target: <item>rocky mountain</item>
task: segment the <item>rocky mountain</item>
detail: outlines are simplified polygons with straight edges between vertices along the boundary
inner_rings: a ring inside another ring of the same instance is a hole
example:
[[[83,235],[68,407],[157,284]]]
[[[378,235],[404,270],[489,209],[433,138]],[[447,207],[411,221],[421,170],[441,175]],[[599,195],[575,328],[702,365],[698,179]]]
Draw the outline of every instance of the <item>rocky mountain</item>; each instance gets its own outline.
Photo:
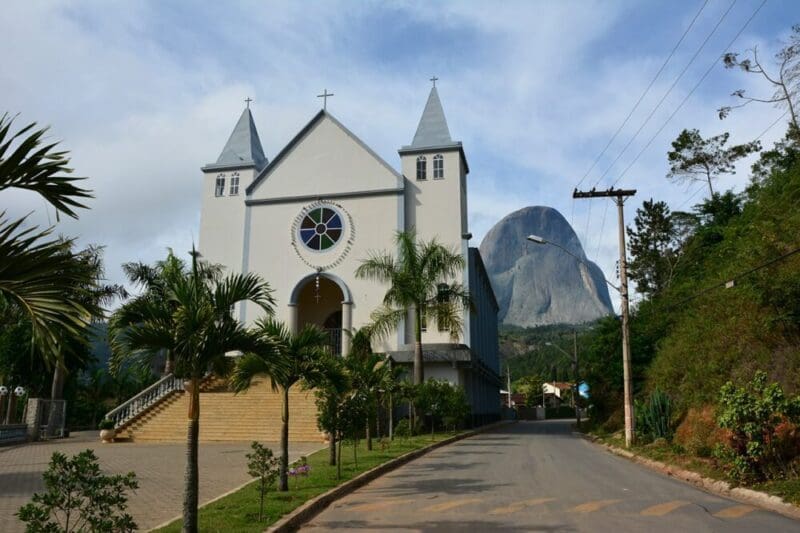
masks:
[[[525,327],[531,327],[552,324],[575,324],[587,322],[612,313],[613,311],[603,273],[598,266],[587,259],[577,236],[568,222],[557,210],[542,206],[533,206],[521,209],[506,216],[487,233],[480,246],[480,252],[490,277],[500,307],[499,316],[501,323]],[[560,245],[585,262],[580,262],[555,246],[531,243],[525,239],[530,234],[538,235],[548,241]]]

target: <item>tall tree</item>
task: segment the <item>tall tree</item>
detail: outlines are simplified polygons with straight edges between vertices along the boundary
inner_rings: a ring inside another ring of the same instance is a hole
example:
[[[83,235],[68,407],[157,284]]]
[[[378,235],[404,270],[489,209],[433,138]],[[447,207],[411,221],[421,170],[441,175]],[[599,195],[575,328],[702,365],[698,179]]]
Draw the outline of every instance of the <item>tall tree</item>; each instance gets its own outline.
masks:
[[[637,290],[641,293],[651,296],[666,288],[671,280],[678,257],[675,241],[676,234],[670,211],[666,203],[662,201],[656,202],[652,199],[643,202],[642,207],[637,209],[634,222],[635,228],[628,227],[627,231],[629,238],[630,251],[633,258],[629,265],[629,275],[637,284]]]
[[[405,232],[397,232],[395,238],[398,250],[397,257],[388,252],[371,253],[356,270],[356,278],[375,280],[389,285],[381,307],[373,312],[371,317],[373,334],[379,338],[396,329],[412,312],[415,347],[413,370],[415,385],[424,382],[422,348],[423,323],[437,324],[440,330],[449,332],[455,340],[463,330],[463,320],[461,311],[472,306],[470,297],[464,285],[452,281],[465,267],[464,257],[455,250],[449,249],[435,240],[418,242],[414,230]]]
[[[735,174],[735,163],[739,160],[754,152],[760,150],[760,143],[755,141],[726,148],[725,146],[729,138],[729,133],[725,133],[705,139],[700,134],[697,129],[688,130],[684,129],[672,144],[673,150],[668,152],[668,160],[670,164],[670,169],[667,178],[681,184],[686,181],[704,181],[708,185],[710,196],[714,195],[712,181],[718,178],[723,174]]]
[[[186,277],[189,271],[186,262],[176,256],[170,248],[166,258],[150,265],[139,262],[130,262],[122,265],[123,270],[131,283],[142,290],[141,294],[124,303],[112,316],[109,325],[109,337],[113,349],[118,352],[140,350],[144,348],[128,346],[125,335],[129,327],[146,319],[145,313],[150,311],[153,306],[162,306],[161,315],[173,313],[178,303],[168,297],[171,284],[182,278]],[[197,259],[198,276],[208,282],[212,282],[220,277],[223,271],[221,266]],[[154,357],[164,355],[164,374],[172,373],[174,365],[174,347],[158,348],[157,352],[149,355]]]
[[[720,119],[727,117],[731,110],[743,107],[753,102],[768,103],[780,106],[786,106],[792,124],[795,130],[800,130],[798,122],[798,110],[800,102],[800,23],[793,26],[789,40],[775,56],[776,69],[771,73],[758,57],[758,48],[754,47],[746,52],[747,56],[741,60],[738,53],[726,53],[723,57],[723,62],[726,68],[739,68],[745,72],[762,76],[771,85],[774,91],[772,97],[749,97],[743,89],[735,90],[732,95],[742,100],[742,104],[721,107],[718,111]]]
[[[77,302],[85,309],[90,311],[92,320],[99,319],[105,315],[105,307],[118,297],[124,297],[126,293],[123,287],[104,283],[104,270],[102,260],[102,247],[91,246],[74,254],[69,250],[75,264],[83,270],[83,277],[66,290],[65,297]],[[51,389],[51,401],[55,402],[63,399],[64,386],[69,371],[82,366],[90,356],[90,343],[92,335],[90,323],[86,323],[76,331],[57,326],[55,331],[59,339],[54,356],[54,368]],[[53,436],[58,422],[58,411],[52,403],[45,432],[49,436]],[[68,365],[69,359],[80,364]]]
[[[85,308],[74,296],[73,288],[85,280],[85,270],[80,262],[76,262],[71,253],[72,241],[50,238],[53,228],[39,230],[34,227],[24,228],[26,217],[14,220],[7,219],[4,211],[0,211],[0,293],[30,317],[34,340],[39,345],[41,354],[52,362],[64,332],[78,336],[93,316],[93,310]],[[37,129],[35,123],[28,124],[15,132],[10,131],[15,119],[4,113],[0,118],[0,191],[13,188],[31,191],[38,194],[60,213],[77,219],[76,209],[85,208],[84,199],[91,198],[91,192],[75,184],[84,178],[67,176],[71,171],[66,151],[55,151],[56,144],[42,142],[48,128]]]
[[[274,300],[268,284],[253,274],[233,274],[211,280],[201,272],[198,254],[193,250],[190,270],[184,275],[170,280],[166,286],[165,295],[171,305],[165,306],[151,299],[140,300],[142,320],[128,327],[125,333],[125,342],[130,349],[113,351],[112,368],[128,360],[149,363],[159,350],[172,349],[175,360],[175,374],[185,379],[189,398],[187,432],[187,462],[186,466],[183,511],[183,531],[193,533],[198,532],[198,447],[200,404],[200,385],[202,379],[210,370],[221,376],[227,373],[230,360],[224,353],[237,350],[247,352],[258,348],[258,340],[232,315],[231,310],[238,302],[252,301],[270,315],[273,311]]]
[[[270,377],[273,387],[280,389],[282,396],[281,456],[279,490],[288,492],[288,470],[289,448],[288,440],[289,424],[289,389],[314,371],[317,360],[323,357],[329,341],[327,333],[313,325],[306,325],[296,334],[291,333],[285,324],[271,318],[259,320],[256,326],[256,333],[259,339],[258,347],[237,360],[230,381],[235,391],[243,391],[250,387],[254,378],[259,375],[266,375]]]

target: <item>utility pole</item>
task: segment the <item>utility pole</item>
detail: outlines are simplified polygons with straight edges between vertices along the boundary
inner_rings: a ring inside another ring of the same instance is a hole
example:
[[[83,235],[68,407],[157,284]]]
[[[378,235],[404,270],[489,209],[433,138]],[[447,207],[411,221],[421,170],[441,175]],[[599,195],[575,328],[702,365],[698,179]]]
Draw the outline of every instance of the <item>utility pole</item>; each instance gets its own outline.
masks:
[[[608,197],[613,198],[618,208],[618,226],[620,257],[620,287],[622,322],[622,338],[624,397],[625,437],[626,447],[630,447],[634,440],[634,409],[632,395],[632,380],[629,323],[629,305],[624,216],[624,204],[625,198],[635,195],[636,190],[629,190],[615,189],[613,187],[605,191],[596,191],[593,187],[591,191],[584,192],[574,189],[573,198],[585,198]]]
[[[574,383],[573,403],[575,410],[576,422],[576,426],[579,432],[580,430],[581,423],[580,408],[578,401],[580,396],[579,391],[580,384],[579,377],[578,360],[577,337],[577,331],[573,331],[573,357]]]
[[[512,397],[511,384],[510,367],[511,366],[507,365],[507,378],[508,400],[508,408],[511,409],[512,407]]]

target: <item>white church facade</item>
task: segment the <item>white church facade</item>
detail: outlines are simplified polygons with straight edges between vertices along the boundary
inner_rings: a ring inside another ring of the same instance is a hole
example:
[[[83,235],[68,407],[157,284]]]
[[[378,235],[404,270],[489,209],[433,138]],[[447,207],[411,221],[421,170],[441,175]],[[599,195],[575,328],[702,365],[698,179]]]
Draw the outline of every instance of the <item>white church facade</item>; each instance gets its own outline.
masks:
[[[399,149],[400,171],[395,169],[325,109],[316,114],[279,153],[269,160],[264,153],[250,108],[245,109],[217,161],[203,167],[203,185],[199,251],[206,260],[224,265],[231,272],[256,272],[271,284],[276,300],[276,316],[294,330],[312,323],[330,332],[332,351],[343,354],[349,353],[349,336],[343,332],[369,324],[371,312],[380,306],[388,286],[354,277],[355,270],[372,252],[395,251],[394,233],[414,229],[421,240],[435,239],[463,255],[466,267],[457,281],[468,287],[475,306],[465,311],[463,331],[456,340],[433,325],[423,332],[424,377],[444,379],[465,388],[477,423],[499,417],[498,307],[478,249],[470,247],[467,208],[467,178],[469,169],[462,143],[452,141],[437,90],[433,86],[412,143]],[[388,354],[397,365],[410,365],[413,358],[413,333],[410,319],[392,336],[373,345],[374,350]],[[258,319],[259,308],[246,304],[236,311],[244,323]]]

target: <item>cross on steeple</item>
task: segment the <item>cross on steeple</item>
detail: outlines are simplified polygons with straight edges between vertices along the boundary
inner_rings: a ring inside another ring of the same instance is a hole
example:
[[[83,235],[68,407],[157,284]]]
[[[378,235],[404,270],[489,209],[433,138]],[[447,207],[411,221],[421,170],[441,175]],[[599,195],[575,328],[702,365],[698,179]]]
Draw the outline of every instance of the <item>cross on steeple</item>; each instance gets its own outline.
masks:
[[[246,106],[249,110],[249,106],[252,101],[255,101],[252,98],[248,97],[244,100],[246,104]]]
[[[324,94],[318,95],[316,96],[319,98],[323,98],[323,109],[326,110],[327,104],[327,98],[332,96],[335,94],[331,93],[328,93],[326,88],[323,93]]]
[[[433,82],[433,86],[435,89],[436,85],[436,82],[439,78],[434,75],[431,79],[429,80]]]

